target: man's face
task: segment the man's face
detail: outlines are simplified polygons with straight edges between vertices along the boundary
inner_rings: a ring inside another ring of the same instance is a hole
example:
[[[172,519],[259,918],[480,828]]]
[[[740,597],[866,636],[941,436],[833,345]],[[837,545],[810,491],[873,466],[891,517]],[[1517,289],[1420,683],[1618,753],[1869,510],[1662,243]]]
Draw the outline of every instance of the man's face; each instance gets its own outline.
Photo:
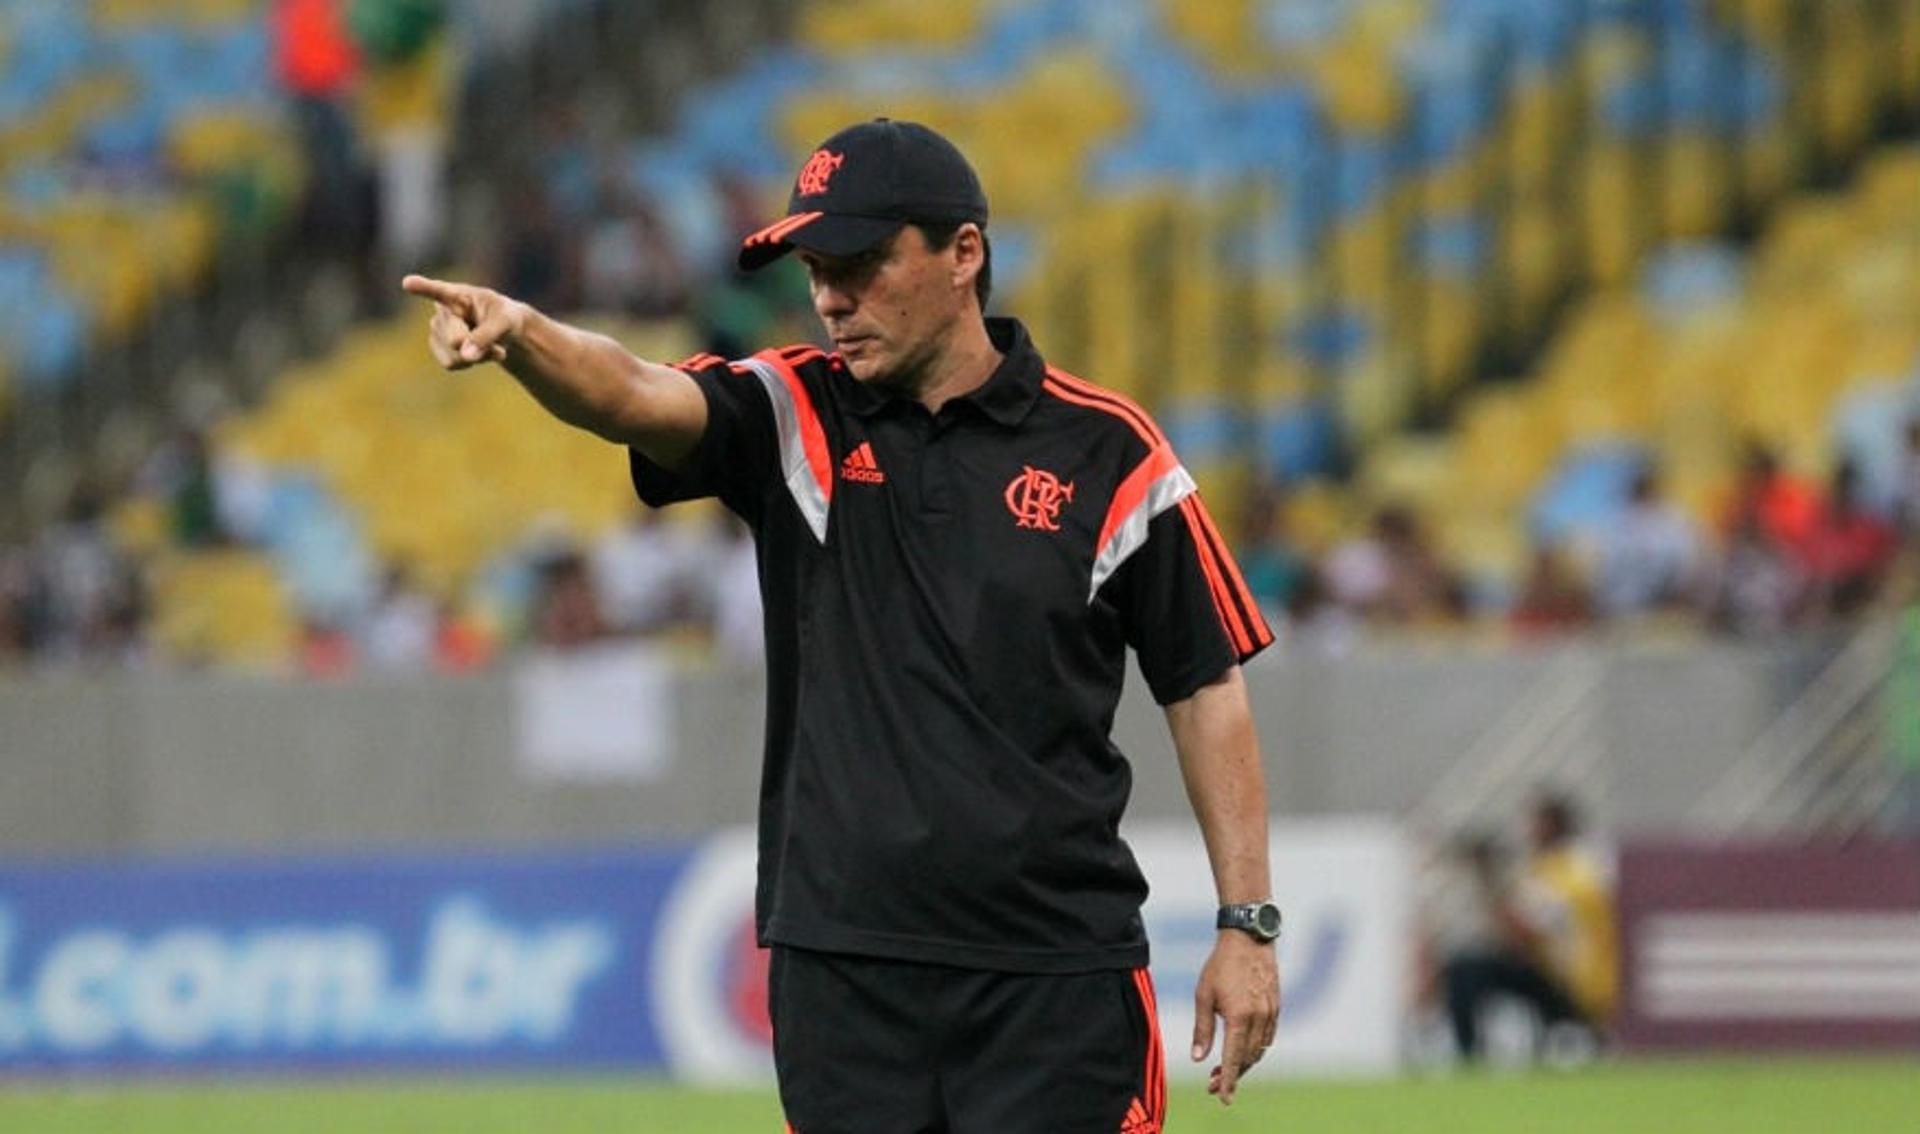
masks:
[[[964,309],[967,290],[955,280],[960,237],[943,250],[932,251],[919,229],[910,225],[876,247],[853,257],[830,257],[801,249],[800,256],[808,270],[813,304],[834,347],[855,379],[911,388],[943,350]]]

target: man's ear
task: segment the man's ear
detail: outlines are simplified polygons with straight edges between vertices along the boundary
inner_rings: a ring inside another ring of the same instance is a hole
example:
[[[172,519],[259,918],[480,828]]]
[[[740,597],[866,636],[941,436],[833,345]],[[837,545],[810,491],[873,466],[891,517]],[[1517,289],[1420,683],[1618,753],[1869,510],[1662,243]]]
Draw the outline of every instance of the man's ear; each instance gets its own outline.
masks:
[[[984,236],[979,226],[972,222],[963,223],[956,233],[951,247],[954,253],[954,267],[951,277],[954,286],[972,289],[974,280],[984,263]]]

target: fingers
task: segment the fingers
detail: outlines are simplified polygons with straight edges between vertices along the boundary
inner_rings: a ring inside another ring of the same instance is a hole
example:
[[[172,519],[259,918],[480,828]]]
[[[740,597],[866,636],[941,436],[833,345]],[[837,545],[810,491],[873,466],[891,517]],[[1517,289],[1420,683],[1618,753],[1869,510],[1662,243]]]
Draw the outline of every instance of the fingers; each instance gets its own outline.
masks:
[[[1208,1091],[1230,1106],[1241,1077],[1262,1059],[1276,1032],[1279,1003],[1277,975],[1271,951],[1240,952],[1231,947],[1211,958],[1196,986],[1192,1059],[1203,1062],[1212,1049],[1217,1017],[1225,1024],[1219,1063],[1210,1073]]]
[[[508,335],[512,327],[512,314],[504,304],[498,304],[495,309],[479,322],[458,348],[460,358],[467,363],[476,363],[489,358],[496,360],[504,359],[505,350],[501,340]]]
[[[1259,1055],[1252,1053],[1251,1030],[1248,1021],[1243,1018],[1230,1019],[1222,1047],[1222,1060],[1218,1072],[1218,1094],[1222,1102],[1230,1104],[1239,1079],[1242,1073],[1258,1060]]]
[[[434,313],[429,321],[428,347],[437,364],[452,371],[462,369],[471,364],[460,358],[460,347],[465,341],[469,331],[468,324],[443,305],[436,302]]]
[[[428,343],[430,352],[437,363],[447,370],[462,370],[482,361],[504,361],[507,353],[505,346],[497,340],[508,330],[508,324],[498,319],[472,328],[467,320],[444,304],[436,302],[434,314],[430,317]]]
[[[1215,1027],[1215,996],[1210,982],[1204,973],[1196,988],[1194,1023],[1190,1055],[1193,1062],[1204,1061],[1212,1049]]]

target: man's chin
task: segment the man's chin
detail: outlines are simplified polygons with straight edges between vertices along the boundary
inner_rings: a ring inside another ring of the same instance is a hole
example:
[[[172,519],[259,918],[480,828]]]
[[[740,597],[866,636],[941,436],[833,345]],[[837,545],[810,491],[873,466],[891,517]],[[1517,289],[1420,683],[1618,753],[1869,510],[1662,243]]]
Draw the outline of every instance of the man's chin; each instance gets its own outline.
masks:
[[[856,357],[842,356],[847,372],[855,379],[863,383],[875,383],[884,385],[889,372],[882,362],[868,354],[864,353]]]

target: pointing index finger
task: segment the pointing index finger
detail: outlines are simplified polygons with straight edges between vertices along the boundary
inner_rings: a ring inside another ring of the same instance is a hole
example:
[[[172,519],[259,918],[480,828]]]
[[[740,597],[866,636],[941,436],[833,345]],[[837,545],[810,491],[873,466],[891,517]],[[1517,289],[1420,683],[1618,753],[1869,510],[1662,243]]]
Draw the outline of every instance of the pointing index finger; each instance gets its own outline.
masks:
[[[409,274],[402,279],[402,288],[409,294],[433,300],[446,306],[464,308],[464,286],[416,274]]]

